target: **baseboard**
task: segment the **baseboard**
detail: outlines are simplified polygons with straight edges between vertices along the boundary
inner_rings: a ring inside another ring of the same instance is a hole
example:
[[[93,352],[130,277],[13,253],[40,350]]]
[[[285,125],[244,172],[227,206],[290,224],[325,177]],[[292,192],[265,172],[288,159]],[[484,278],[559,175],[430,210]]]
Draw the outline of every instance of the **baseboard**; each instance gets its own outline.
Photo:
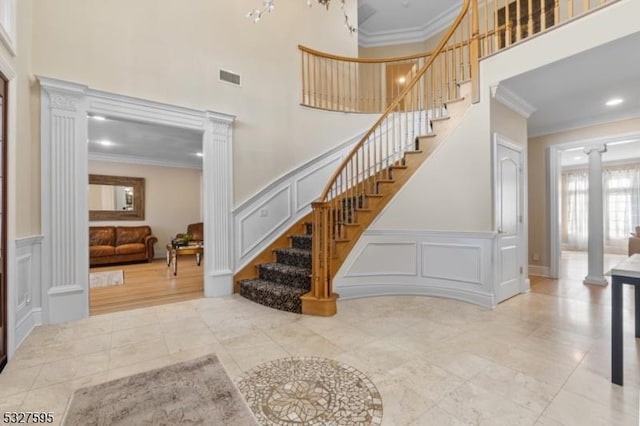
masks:
[[[15,347],[17,348],[21,345],[31,332],[36,326],[42,325],[42,308],[34,308],[23,318],[19,322],[16,327],[15,341],[17,342]]]
[[[550,277],[550,268],[547,266],[529,265],[528,268],[529,275],[539,276],[546,277]]]

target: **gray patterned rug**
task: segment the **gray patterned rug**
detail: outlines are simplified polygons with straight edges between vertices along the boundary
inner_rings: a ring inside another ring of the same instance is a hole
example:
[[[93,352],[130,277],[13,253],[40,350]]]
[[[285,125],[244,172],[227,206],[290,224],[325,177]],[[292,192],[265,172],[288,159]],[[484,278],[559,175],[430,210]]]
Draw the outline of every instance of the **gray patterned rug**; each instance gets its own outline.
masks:
[[[380,394],[374,384],[362,373],[349,365],[333,360],[314,357],[294,357],[270,361],[244,373],[235,380],[239,389],[260,423],[264,425],[323,425],[340,425],[351,426],[380,425],[382,418],[382,403]]]
[[[257,425],[256,420],[247,406],[216,356],[212,354],[201,358],[138,374],[94,386],[76,390],[72,396],[62,424],[66,426],[104,426],[111,425],[130,426],[221,425]]]

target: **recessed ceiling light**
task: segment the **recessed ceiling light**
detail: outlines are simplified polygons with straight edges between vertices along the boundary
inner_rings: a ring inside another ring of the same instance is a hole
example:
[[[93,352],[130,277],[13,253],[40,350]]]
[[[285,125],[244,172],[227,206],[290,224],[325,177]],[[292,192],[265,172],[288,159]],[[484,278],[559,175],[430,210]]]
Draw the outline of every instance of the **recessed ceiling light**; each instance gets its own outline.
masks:
[[[608,100],[605,105],[608,106],[613,106],[618,105],[624,102],[625,101],[621,98],[613,98],[609,100]]]
[[[100,145],[105,146],[112,146],[113,144],[114,143],[108,140],[102,140],[98,142]]]
[[[107,119],[103,116],[95,115],[91,115],[93,116],[89,116],[93,119],[99,121],[103,121]]]
[[[201,152],[199,152],[195,154],[198,155],[196,156],[203,157],[203,153]]]

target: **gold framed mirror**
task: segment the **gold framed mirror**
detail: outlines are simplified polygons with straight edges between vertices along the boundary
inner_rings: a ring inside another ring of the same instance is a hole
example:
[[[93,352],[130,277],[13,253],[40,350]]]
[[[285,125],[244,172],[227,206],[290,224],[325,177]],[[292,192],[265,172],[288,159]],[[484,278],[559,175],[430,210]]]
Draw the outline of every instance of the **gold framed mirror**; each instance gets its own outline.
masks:
[[[145,178],[102,175],[89,174],[89,191],[88,195],[89,213],[89,221],[130,220],[144,220],[145,216]]]

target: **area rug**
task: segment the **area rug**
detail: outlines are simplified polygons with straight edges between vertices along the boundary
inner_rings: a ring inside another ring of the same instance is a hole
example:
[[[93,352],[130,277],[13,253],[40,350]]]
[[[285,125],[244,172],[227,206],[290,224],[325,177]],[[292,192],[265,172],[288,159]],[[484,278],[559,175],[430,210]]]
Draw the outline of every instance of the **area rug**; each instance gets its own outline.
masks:
[[[259,422],[264,425],[363,425],[380,425],[382,420],[382,400],[377,388],[363,373],[348,365],[334,360],[314,357],[294,357],[274,360],[258,366],[244,373],[236,379],[236,384]]]
[[[90,272],[90,288],[102,287],[116,285],[124,285],[124,270],[113,270],[111,271]]]
[[[256,420],[216,356],[212,354],[197,359],[138,374],[90,387],[82,388],[75,391],[72,396],[62,424],[66,426],[128,426],[223,425],[257,425]]]

